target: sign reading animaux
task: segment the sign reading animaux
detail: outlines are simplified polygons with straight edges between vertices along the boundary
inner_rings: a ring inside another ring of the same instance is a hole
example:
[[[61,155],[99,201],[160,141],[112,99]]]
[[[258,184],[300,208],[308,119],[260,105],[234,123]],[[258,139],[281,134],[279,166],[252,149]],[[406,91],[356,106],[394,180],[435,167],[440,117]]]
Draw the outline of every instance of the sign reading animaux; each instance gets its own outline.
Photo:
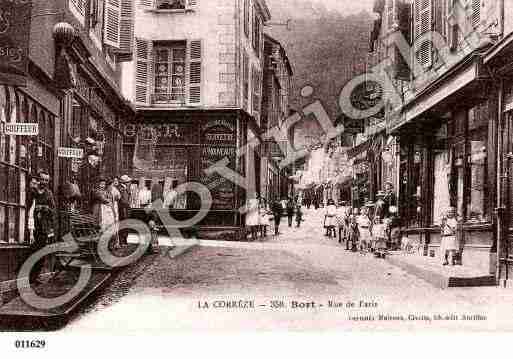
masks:
[[[38,128],[38,124],[36,123],[6,123],[5,126],[5,135],[24,136],[37,136],[39,133]]]
[[[26,82],[28,70],[28,59],[32,4],[32,0],[0,0],[0,84],[6,84],[16,86],[26,86]]]
[[[84,152],[84,150],[79,148],[73,148],[61,147],[59,148],[58,149],[58,157],[65,158],[75,158],[79,159],[83,158]]]

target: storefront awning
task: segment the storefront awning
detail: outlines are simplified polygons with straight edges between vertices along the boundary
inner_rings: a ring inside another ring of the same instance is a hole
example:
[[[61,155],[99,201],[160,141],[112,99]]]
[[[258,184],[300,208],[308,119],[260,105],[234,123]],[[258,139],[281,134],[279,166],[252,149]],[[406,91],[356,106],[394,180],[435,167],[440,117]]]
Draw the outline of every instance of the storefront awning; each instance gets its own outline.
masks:
[[[421,116],[430,117],[429,115],[440,115],[450,110],[451,106],[464,99],[466,102],[486,96],[486,92],[483,87],[484,83],[482,80],[489,80],[489,75],[482,68],[482,59],[481,55],[473,53],[464,59],[418,94],[409,102],[404,105],[401,113],[394,116],[388,120],[387,128],[389,132],[394,132],[406,124],[412,122]]]

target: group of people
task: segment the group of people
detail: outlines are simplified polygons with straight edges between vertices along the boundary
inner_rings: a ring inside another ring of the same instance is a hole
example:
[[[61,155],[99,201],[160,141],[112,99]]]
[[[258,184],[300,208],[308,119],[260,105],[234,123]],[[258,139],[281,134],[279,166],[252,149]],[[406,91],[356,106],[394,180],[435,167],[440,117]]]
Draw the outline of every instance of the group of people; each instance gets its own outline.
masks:
[[[294,201],[291,197],[273,201],[270,206],[265,198],[260,197],[257,193],[247,201],[246,210],[246,226],[249,231],[251,240],[255,241],[260,233],[261,238],[267,238],[267,226],[274,224],[274,235],[278,236],[282,217],[285,216],[288,218],[288,226],[292,228],[295,216],[296,226],[299,228],[301,224],[303,215],[302,213],[300,200],[297,197]]]
[[[397,207],[391,205],[384,209],[384,204],[379,201],[375,204],[366,205],[360,208],[354,208],[348,205],[346,201],[340,201],[338,208],[333,200],[329,200],[325,212],[324,220],[325,236],[336,239],[338,238],[338,242],[345,245],[345,249],[364,254],[370,252],[374,253],[378,257],[383,257],[387,254],[387,250],[395,246],[399,245],[399,230],[395,225],[395,217],[397,213]]]

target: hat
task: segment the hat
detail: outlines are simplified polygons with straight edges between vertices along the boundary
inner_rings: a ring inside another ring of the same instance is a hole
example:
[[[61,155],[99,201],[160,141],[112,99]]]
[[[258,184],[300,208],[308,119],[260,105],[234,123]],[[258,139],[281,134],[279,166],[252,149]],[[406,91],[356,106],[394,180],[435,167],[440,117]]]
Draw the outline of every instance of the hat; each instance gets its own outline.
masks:
[[[132,180],[128,175],[124,175],[120,177],[120,182],[123,183],[128,183],[132,181]]]

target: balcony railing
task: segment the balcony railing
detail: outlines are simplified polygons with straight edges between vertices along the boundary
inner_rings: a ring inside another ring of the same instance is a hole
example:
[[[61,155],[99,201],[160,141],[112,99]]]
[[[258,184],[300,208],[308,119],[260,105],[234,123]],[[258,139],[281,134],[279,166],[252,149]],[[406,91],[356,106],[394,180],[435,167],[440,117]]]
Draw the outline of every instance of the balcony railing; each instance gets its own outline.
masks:
[[[184,94],[179,94],[161,93],[155,94],[155,93],[151,95],[151,104],[156,105],[163,105],[180,106],[184,106],[186,105],[185,96]]]

